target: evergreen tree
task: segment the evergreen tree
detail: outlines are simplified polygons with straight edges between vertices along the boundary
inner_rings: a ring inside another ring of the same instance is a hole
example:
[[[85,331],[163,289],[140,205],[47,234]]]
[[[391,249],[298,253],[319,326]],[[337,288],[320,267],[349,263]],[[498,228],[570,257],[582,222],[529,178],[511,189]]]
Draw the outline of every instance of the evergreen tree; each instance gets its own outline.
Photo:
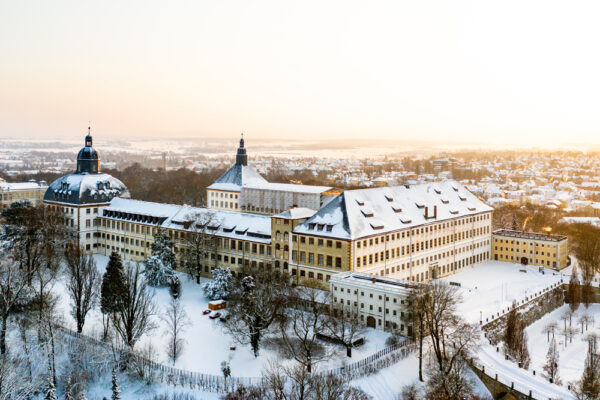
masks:
[[[112,375],[112,395],[111,400],[119,400],[120,398],[120,390],[118,385],[116,373],[116,369],[113,368]]]
[[[233,289],[233,277],[229,268],[216,268],[212,271],[213,279],[203,284],[202,287],[205,296],[212,300],[216,300],[227,299],[230,295]]]
[[[110,256],[109,262],[102,280],[101,289],[101,309],[102,313],[107,314],[113,313],[118,309],[118,305],[124,298],[127,292],[125,275],[121,257],[117,252],[113,251]]]
[[[599,372],[600,364],[596,352],[596,338],[591,336],[588,340],[588,353],[585,361],[585,365],[581,380],[575,386],[574,391],[578,400],[597,400],[600,396],[600,370]]]
[[[580,280],[579,282],[577,267],[573,266],[572,274],[569,283],[566,293],[565,297],[565,301],[569,304],[572,311],[575,311],[578,307],[578,306],[581,301],[581,291]]]
[[[149,285],[154,286],[163,286],[169,284],[174,275],[174,271],[177,265],[176,255],[173,250],[173,243],[164,230],[159,229],[154,236],[154,241],[151,247],[151,255],[145,260],[145,269],[144,273]]]
[[[543,368],[547,376],[551,383],[561,384],[559,376],[558,366],[559,360],[559,353],[557,348],[555,339],[553,338],[549,346],[548,351],[546,358],[546,363]]]
[[[525,329],[525,324],[520,314],[517,310],[517,306],[514,302],[512,308],[507,317],[505,332],[504,337],[506,353],[514,360],[521,363],[522,367],[526,369],[528,368],[530,360],[527,344],[527,335]]]

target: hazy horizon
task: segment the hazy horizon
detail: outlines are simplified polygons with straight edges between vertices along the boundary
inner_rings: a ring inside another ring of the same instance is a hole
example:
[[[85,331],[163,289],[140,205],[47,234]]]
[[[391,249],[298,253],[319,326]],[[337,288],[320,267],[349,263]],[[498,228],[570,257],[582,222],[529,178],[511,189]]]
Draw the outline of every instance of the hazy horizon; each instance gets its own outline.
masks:
[[[95,134],[105,140],[153,138],[191,139],[238,138],[241,131],[254,140],[374,141],[378,140],[494,146],[557,148],[600,145],[600,76],[600,56],[594,50],[600,29],[595,21],[600,5],[592,1],[569,3],[536,0],[495,3],[473,1],[375,2],[341,1],[289,3],[277,1],[179,2],[136,1],[126,2],[56,1],[29,1],[0,3],[0,138],[76,139],[83,135],[90,120]]]

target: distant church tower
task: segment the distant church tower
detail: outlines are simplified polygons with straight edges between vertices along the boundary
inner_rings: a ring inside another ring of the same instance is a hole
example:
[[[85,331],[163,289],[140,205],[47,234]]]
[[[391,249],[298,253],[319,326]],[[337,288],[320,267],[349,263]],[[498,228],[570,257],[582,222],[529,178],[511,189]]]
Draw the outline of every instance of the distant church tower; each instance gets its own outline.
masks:
[[[244,146],[244,144],[243,133],[242,136],[240,140],[240,145],[237,151],[236,160],[236,165],[240,165],[247,166],[247,155],[246,150]]]

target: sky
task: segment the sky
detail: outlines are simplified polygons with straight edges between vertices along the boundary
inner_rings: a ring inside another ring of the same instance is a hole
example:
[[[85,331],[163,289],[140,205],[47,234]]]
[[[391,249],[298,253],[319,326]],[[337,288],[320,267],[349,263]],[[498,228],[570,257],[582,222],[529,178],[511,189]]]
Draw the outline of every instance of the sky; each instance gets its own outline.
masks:
[[[74,138],[84,134],[90,120],[94,133],[107,138],[208,137],[235,138],[243,131],[247,138],[328,140],[381,139],[524,145],[600,144],[600,54],[598,50],[600,1],[500,1],[422,0],[416,1],[284,0],[155,1],[21,0],[0,2],[0,137]]]

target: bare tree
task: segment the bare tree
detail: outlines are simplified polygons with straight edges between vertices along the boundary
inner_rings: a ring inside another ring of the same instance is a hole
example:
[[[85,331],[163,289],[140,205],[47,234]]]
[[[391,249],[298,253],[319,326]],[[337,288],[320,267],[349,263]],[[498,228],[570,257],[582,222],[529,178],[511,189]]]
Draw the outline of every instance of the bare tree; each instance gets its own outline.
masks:
[[[224,324],[226,329],[239,343],[250,343],[255,356],[258,356],[260,345],[263,335],[271,329],[273,323],[285,318],[285,308],[289,291],[289,275],[270,268],[258,269],[242,268],[243,278],[239,279],[228,301],[229,317]]]
[[[70,243],[66,247],[65,254],[67,282],[67,289],[73,303],[72,316],[75,318],[78,332],[82,332],[87,313],[93,308],[97,301],[101,282],[101,277],[98,271],[91,255],[86,254],[84,248]]]
[[[578,322],[581,326],[581,332],[583,335],[584,331],[584,326],[586,330],[590,320],[591,316],[589,314],[585,313],[578,318]]]
[[[313,365],[327,358],[327,353],[321,349],[317,342],[317,336],[325,330],[326,320],[326,314],[328,311],[328,300],[323,291],[315,288],[307,287],[298,287],[291,291],[289,308],[286,313],[288,317],[280,321],[282,341],[285,353],[306,368],[309,373],[312,372]]]
[[[167,354],[173,365],[182,353],[185,342],[182,335],[186,327],[190,326],[190,321],[179,299],[172,299],[165,313],[162,317],[163,321],[167,324],[166,332],[169,336],[169,340],[167,346]]]
[[[27,400],[33,398],[38,388],[37,388],[33,379],[27,379],[23,377],[26,375],[25,369],[18,359],[9,357],[7,355],[0,357],[0,400]]]
[[[547,335],[547,341],[550,342],[550,334],[552,334],[552,338],[556,337],[555,336],[555,332],[558,327],[558,325],[555,321],[551,321],[553,322],[550,322],[544,326],[543,333],[546,333]]]
[[[260,392],[260,399],[271,400],[369,400],[370,396],[358,389],[351,387],[348,381],[339,376],[327,374],[310,374],[301,364],[289,365],[283,365],[276,362],[272,362],[267,366],[263,372],[263,386],[255,391]],[[225,399],[230,400],[245,400],[252,397],[236,397],[232,396]]]
[[[341,304],[333,303],[329,314],[327,317],[324,329],[325,334],[333,338],[345,347],[347,357],[352,357],[352,350],[354,343],[363,332],[365,328],[363,323],[360,320],[358,314],[354,308]]]
[[[425,297],[424,315],[425,319],[425,329],[430,339],[433,366],[429,370],[430,377],[429,382],[435,382],[435,385],[428,388],[428,392],[441,393],[448,399],[459,398],[469,393],[470,383],[465,376],[465,363],[474,349],[479,338],[478,328],[465,322],[457,313],[457,306],[461,300],[456,288],[441,281],[434,281],[426,286],[427,295]]]
[[[123,343],[132,349],[139,338],[144,334],[154,329],[155,325],[151,318],[156,313],[156,309],[153,298],[153,294],[149,289],[139,264],[131,265],[130,263],[126,268],[126,290],[124,298],[116,306],[116,311],[113,317],[113,326]]]
[[[425,329],[425,314],[427,310],[428,289],[426,285],[419,285],[410,291],[408,302],[410,309],[407,313],[408,317],[408,326],[412,326],[412,331],[414,339],[418,341],[419,345],[419,351],[418,355],[419,361],[419,380],[423,383],[423,343],[427,333]]]
[[[11,258],[4,255],[0,263],[0,316],[2,323],[0,330],[0,354],[7,354],[6,335],[9,317],[18,307],[31,299],[32,295],[29,284],[28,273],[26,269],[22,268],[19,264],[14,262]]]
[[[184,225],[187,231],[185,238],[185,249],[183,255],[183,265],[187,272],[191,276],[195,276],[198,284],[200,283],[200,279],[203,263],[209,263],[211,258],[214,257],[214,266],[217,267],[217,260],[218,240],[216,234],[221,223],[216,213],[212,211],[206,211],[198,213],[191,213],[186,216],[186,221]]]

